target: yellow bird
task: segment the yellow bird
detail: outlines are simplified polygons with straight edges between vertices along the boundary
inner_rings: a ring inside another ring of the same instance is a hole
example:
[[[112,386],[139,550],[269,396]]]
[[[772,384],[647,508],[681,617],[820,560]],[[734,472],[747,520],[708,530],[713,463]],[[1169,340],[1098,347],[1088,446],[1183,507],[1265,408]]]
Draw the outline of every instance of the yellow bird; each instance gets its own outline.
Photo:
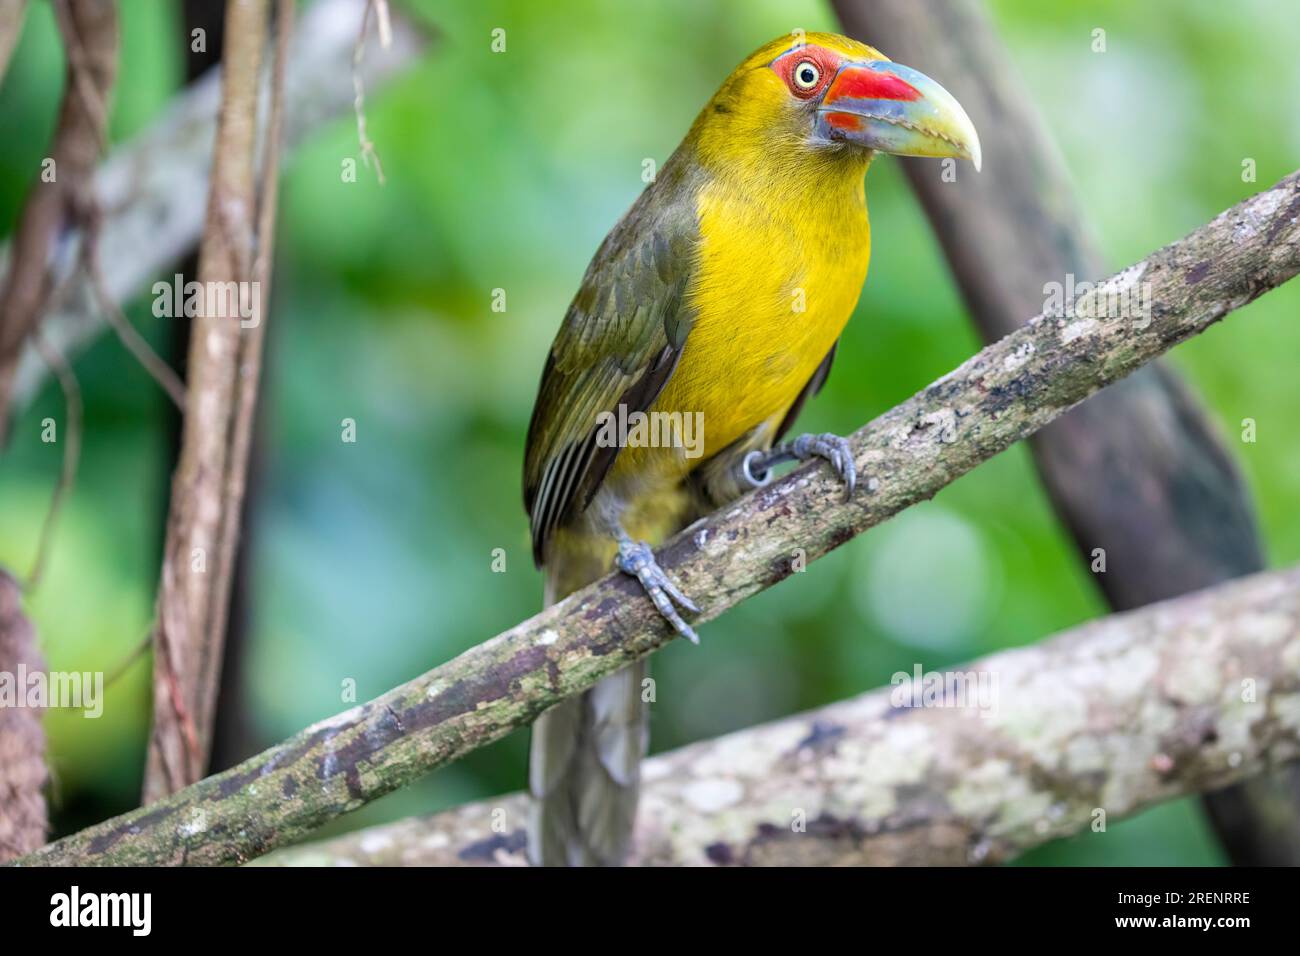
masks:
[[[833,435],[806,435],[781,443],[804,401],[822,386],[838,339],[856,305],[868,267],[870,240],[863,176],[875,152],[970,159],[979,168],[980,148],[974,127],[957,101],[934,80],[844,36],[817,33],[776,39],[756,51],[730,75],[696,119],[685,139],[597,250],[549,353],[529,429],[523,481],[536,561],[544,570],[548,605],[615,568],[637,577],[648,596],[681,635],[699,640],[682,615],[698,610],[657,565],[650,548],[701,515],[767,480],[774,465],[795,459],[826,458],[853,491],[855,471],[845,440]],[[648,742],[642,661],[549,710],[534,724],[530,758],[529,859],[543,865],[618,865],[627,855],[637,801],[639,766]]]

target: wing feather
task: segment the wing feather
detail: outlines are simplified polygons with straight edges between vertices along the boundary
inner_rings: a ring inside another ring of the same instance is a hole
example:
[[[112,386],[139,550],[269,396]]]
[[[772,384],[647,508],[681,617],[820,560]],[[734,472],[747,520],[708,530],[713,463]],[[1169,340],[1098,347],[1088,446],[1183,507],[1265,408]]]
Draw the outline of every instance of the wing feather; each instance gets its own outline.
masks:
[[[601,412],[616,412],[621,402],[630,412],[649,408],[675,369],[694,317],[686,303],[686,291],[694,268],[698,233],[689,181],[681,176],[657,182],[647,189],[601,245],[586,272],[548,355],[529,429],[524,474],[524,501],[530,517],[534,556],[540,565],[553,532],[576,510],[587,507],[613,463],[619,449],[596,447],[596,429]]]

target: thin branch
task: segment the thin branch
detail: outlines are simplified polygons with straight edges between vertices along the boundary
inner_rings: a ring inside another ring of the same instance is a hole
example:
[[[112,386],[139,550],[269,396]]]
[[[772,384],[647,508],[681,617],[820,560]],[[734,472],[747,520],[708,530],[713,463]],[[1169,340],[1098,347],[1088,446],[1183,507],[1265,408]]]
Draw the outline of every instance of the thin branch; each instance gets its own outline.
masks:
[[[1001,863],[1043,843],[1084,831],[1092,841],[1111,839],[1109,826],[1156,803],[1234,783],[1300,757],[1300,715],[1290,703],[1300,686],[1300,567],[1250,578],[1080,627],[1045,641],[916,680],[915,675],[854,699],[660,755],[647,762],[632,865],[957,865]],[[525,865],[526,795],[513,794],[270,854],[258,862],[273,865]]]
[[[79,459],[82,407],[76,379],[58,351],[43,340],[40,324],[48,307],[67,292],[67,281],[56,270],[59,229],[79,219],[106,133],[107,106],[116,76],[118,29],[115,0],[57,0],[54,4],[68,62],[64,92],[50,151],[26,201],[15,232],[14,251],[0,287],[0,444],[4,440],[10,417],[9,401],[17,362],[24,344],[34,341],[59,378],[67,407],[61,472],[38,540],[37,555],[26,587],[35,589],[42,577],[64,496],[71,490]],[[44,843],[48,825],[44,789],[49,777],[40,709],[32,710],[21,700],[16,707],[0,705],[0,859],[9,859]],[[0,571],[0,676],[17,682],[20,669],[44,670],[34,631],[22,611],[20,587],[7,573]],[[0,79],[4,75],[21,23],[24,4],[0,0]],[[26,685],[16,692],[27,695]]]
[[[251,270],[255,281],[265,285],[264,292],[269,293],[276,221],[278,208],[278,189],[285,120],[285,94],[288,63],[296,13],[296,0],[276,0],[276,47],[272,67],[269,130],[264,146],[265,153],[260,165],[263,175],[262,190],[259,198],[256,251]]]
[[[54,531],[64,502],[74,486],[80,458],[84,413],[82,394],[75,373],[62,355],[46,340],[42,331],[38,328],[32,332],[32,340],[55,374],[63,394],[66,414],[61,471],[39,534],[37,552],[32,568],[24,584],[24,590],[30,594],[40,585],[52,548]]]
[[[6,434],[10,417],[10,398],[20,355],[33,330],[40,323],[54,291],[64,278],[58,274],[60,233],[80,221],[85,209],[106,129],[106,106],[116,77],[118,28],[115,0],[58,0],[55,5],[68,62],[64,93],[50,151],[36,177],[16,228],[7,275],[0,289],[0,442]]]
[[[266,304],[251,265],[258,245],[269,249],[273,237],[255,235],[258,221],[256,154],[259,81],[269,17],[269,0],[244,0],[227,6],[222,94],[206,228],[200,250],[198,279],[201,289],[238,289],[238,295],[204,296],[218,307],[204,310],[194,318],[182,447],[174,479],[155,621],[154,715],[144,786],[146,804],[201,778],[207,765],[223,642],[231,571],[242,506],[247,433],[239,428],[246,402],[255,401]],[[282,120],[284,68],[275,69],[273,121]],[[280,137],[283,126],[273,124],[267,133],[270,140]],[[278,25],[283,35],[292,25],[284,20]],[[264,175],[273,179],[280,170],[267,168]],[[278,157],[278,145],[268,147],[269,156]],[[292,10],[281,2],[281,14]]]
[[[53,545],[53,539],[64,502],[74,486],[79,463],[84,416],[84,405],[79,384],[74,371],[68,362],[48,340],[39,324],[30,334],[29,342],[55,376],[64,400],[65,413],[63,451],[59,476],[56,480],[49,506],[43,519],[31,568],[22,585],[29,594],[39,586]],[[66,298],[74,282],[74,276],[70,275],[61,282],[49,297],[48,308],[57,309]]]
[[[244,499],[248,482],[265,337],[265,321],[243,331],[235,390],[229,465],[226,491],[231,504],[222,515],[220,566],[223,574],[225,595],[214,611],[213,631],[225,642],[231,598],[238,569],[238,547],[241,529],[246,518]],[[285,116],[284,90],[288,53],[294,29],[295,0],[276,0],[276,49],[273,61],[269,129],[261,165],[263,172],[253,256],[249,268],[264,314],[270,305],[272,272],[282,138]],[[219,663],[213,669],[206,710],[215,714],[220,688]],[[204,749],[210,753],[214,727],[209,729]]]
[[[153,645],[152,635],[148,634],[138,642],[134,648],[130,651],[115,665],[106,671],[104,679],[104,688],[107,689],[115,685],[120,679],[126,675],[134,664],[145,656],[147,652],[151,650]]]
[[[84,229],[83,262],[96,302],[123,346],[140,364],[177,407],[183,410],[185,402],[185,386],[179,375],[150,345],[132,324],[109,290],[102,266],[100,251],[102,213],[96,199]]]
[[[83,111],[89,116],[96,143],[96,154],[102,153],[107,144],[108,122],[108,95],[111,91],[111,83],[104,84],[102,72],[104,42],[95,32],[103,27],[103,23],[88,19],[84,12],[96,5],[116,7],[116,0],[53,0],[53,7],[63,41],[69,69],[69,91],[74,85]],[[116,36],[112,36],[114,57]],[[88,36],[83,42],[82,32]]]
[[[108,105],[117,71],[117,23],[115,3],[108,0],[58,0],[54,6],[68,66],[65,90],[52,150],[51,181],[39,180],[24,212],[18,242],[27,254],[16,254],[3,294],[3,337],[14,345],[30,341],[57,376],[64,397],[66,413],[62,467],[38,539],[36,555],[24,587],[30,591],[39,586],[51,552],[54,531],[64,501],[74,485],[80,451],[83,414],[82,398],[75,374],[59,351],[45,340],[40,325],[46,310],[59,307],[68,295],[73,278],[58,279],[52,254],[42,261],[36,255],[42,242],[58,242],[52,231],[80,221],[93,205],[93,167],[107,137]],[[15,354],[11,348],[0,355],[0,434],[8,417],[3,405]]]
[[[859,475],[876,477],[876,490],[844,502],[841,486],[824,464],[806,466],[686,529],[657,553],[661,564],[700,605],[705,622],[896,513],[930,497],[968,471],[1034,432],[1079,402],[1300,272],[1300,172],[1293,175],[1225,212],[1207,225],[1113,277],[1075,305],[1071,319],[1037,317],[850,437]],[[307,836],[313,829],[533,721],[542,711],[667,643],[673,635],[631,579],[612,574],[451,661],[368,702],[311,727],[273,748],[164,800],[68,837],[26,859],[33,863],[217,864],[241,862]],[[1106,296],[1141,285],[1149,308],[1140,316],[1117,315],[1102,306]]]
[[[366,42],[372,10],[376,11],[381,45],[385,50],[391,45],[392,31],[387,0],[367,0],[366,6],[354,48],[352,60],[352,75],[354,90],[354,109],[362,161],[368,169],[373,161],[378,183],[382,186],[386,181],[379,155],[367,132],[365,108],[364,82],[362,71]]]
[[[153,350],[146,341],[135,329],[108,293],[100,262],[99,242],[102,214],[92,174],[81,188],[83,194],[74,224],[80,227],[82,232],[80,267],[85,270],[100,307],[106,311],[109,324],[114,328],[120,341],[179,407],[184,403],[184,387],[179,377]],[[106,97],[96,87],[96,78],[91,70],[92,58],[84,46],[65,2],[59,2],[56,9],[67,49],[68,60],[86,111],[94,117],[97,137],[101,152],[107,142],[107,116]]]

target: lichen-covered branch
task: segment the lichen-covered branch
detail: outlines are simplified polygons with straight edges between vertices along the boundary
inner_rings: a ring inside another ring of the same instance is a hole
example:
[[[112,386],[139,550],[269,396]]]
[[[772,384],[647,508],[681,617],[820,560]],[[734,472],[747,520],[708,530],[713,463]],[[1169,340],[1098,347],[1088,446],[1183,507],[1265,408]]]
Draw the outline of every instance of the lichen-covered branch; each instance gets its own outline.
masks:
[[[691,526],[658,551],[659,561],[700,605],[704,622],[792,573],[797,562],[811,561],[938,490],[1103,388],[1300,272],[1300,173],[1295,173],[1102,284],[1098,296],[1144,289],[1145,315],[1107,317],[1097,295],[1076,303],[1071,319],[1037,317],[850,437],[864,491],[844,502],[841,485],[824,464],[808,465]],[[545,709],[668,642],[672,634],[631,578],[612,574],[420,677],[321,723],[240,764],[154,804],[65,838],[26,858],[31,863],[213,864],[241,862],[304,837],[314,829],[532,721]]]
[[[157,281],[172,282],[172,267],[196,246],[203,227],[205,207],[194,198],[205,194],[211,167],[215,121],[220,94],[218,73],[215,69],[176,97],[165,114],[136,138],[115,148],[98,170],[95,188],[105,215],[99,231],[101,268],[107,293],[119,307]],[[352,115],[354,93],[349,74],[354,43],[367,0],[319,0],[305,9],[295,30],[286,76],[285,141],[288,153],[332,120]],[[107,328],[107,317],[87,277],[73,277],[61,303],[50,307],[41,330],[53,348],[71,359]],[[414,62],[426,46],[424,35],[406,17],[392,18],[392,46],[366,58],[360,69],[368,90],[381,88]],[[27,405],[50,372],[36,348],[29,345],[22,353],[13,390],[12,407],[16,412]],[[10,248],[0,246],[0,273],[10,254]]]
[[[1077,628],[1052,639],[934,675],[952,687],[934,706],[907,707],[914,684],[905,682],[824,708],[655,756],[646,764],[633,863],[644,865],[956,865],[1002,862],[1046,841],[1083,831],[1103,841],[1113,821],[1170,798],[1224,786],[1300,757],[1300,568],[1257,576]],[[525,795],[514,794],[272,853],[258,862],[270,865],[525,865]]]

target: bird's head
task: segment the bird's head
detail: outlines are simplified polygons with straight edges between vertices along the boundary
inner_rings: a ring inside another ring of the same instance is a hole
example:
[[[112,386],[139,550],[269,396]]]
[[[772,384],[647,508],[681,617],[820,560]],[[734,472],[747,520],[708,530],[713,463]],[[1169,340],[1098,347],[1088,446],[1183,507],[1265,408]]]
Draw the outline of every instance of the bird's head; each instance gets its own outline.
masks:
[[[755,52],[730,76],[702,113],[696,127],[703,151],[719,156],[746,154],[752,159],[756,151],[784,162],[824,156],[870,157],[872,150],[900,155],[969,158],[978,170],[981,160],[980,143],[972,122],[956,99],[934,80],[916,70],[894,62],[870,46],[836,34],[809,33],[798,38],[780,37]]]

